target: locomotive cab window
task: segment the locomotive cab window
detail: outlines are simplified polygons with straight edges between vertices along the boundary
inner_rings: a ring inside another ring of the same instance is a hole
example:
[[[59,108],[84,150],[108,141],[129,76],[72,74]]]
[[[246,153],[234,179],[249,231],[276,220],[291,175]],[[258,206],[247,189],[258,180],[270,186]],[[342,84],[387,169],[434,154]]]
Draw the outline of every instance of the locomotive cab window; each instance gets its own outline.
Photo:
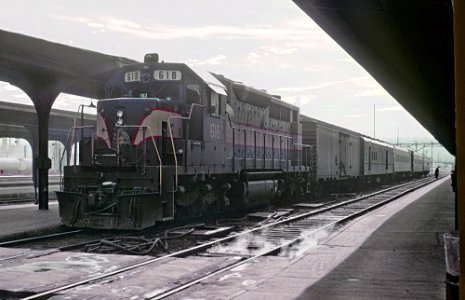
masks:
[[[172,83],[168,83],[155,87],[156,88],[152,91],[153,93],[149,96],[152,97],[159,98],[168,101],[178,101],[180,98],[180,90],[181,86],[180,84]]]
[[[122,92],[120,87],[113,86],[107,89],[106,97],[111,98],[118,98],[122,96]]]
[[[385,154],[385,169],[388,170],[388,152],[386,149]]]
[[[200,89],[200,85],[196,83],[191,83],[186,85],[186,93],[187,103],[201,103]]]
[[[291,122],[293,123],[297,123],[298,121],[298,112],[295,110],[291,110]]]
[[[211,91],[210,104],[210,114],[213,116],[219,116],[220,114],[220,99],[219,94],[214,91]]]
[[[131,89],[129,97],[130,96],[131,97],[144,98],[148,98],[150,94],[149,91],[150,90],[144,89],[136,88],[132,90]]]

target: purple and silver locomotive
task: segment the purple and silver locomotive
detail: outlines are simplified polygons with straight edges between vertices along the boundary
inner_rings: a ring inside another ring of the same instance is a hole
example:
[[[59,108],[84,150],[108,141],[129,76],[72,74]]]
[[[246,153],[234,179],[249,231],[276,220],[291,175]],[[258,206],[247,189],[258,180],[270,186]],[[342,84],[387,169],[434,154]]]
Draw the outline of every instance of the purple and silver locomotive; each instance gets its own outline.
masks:
[[[310,148],[302,144],[302,126],[299,121],[299,108],[281,101],[279,97],[212,73],[203,74],[194,71],[185,64],[159,62],[157,54],[147,54],[143,63],[125,66],[118,70],[105,85],[106,98],[98,101],[96,126],[74,126],[71,133],[75,147],[73,164],[64,167],[63,191],[57,192],[60,214],[64,223],[73,227],[119,229],[140,229],[152,226],[157,222],[188,216],[196,216],[268,204],[272,201],[308,193],[310,184]]]

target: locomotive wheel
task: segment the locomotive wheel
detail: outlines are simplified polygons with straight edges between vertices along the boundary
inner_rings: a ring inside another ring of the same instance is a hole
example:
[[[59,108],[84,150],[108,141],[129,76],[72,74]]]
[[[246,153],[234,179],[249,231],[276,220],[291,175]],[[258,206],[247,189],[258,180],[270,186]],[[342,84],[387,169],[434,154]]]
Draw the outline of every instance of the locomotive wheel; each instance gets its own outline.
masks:
[[[188,207],[194,204],[199,199],[200,195],[199,188],[197,184],[196,184],[192,191],[183,193],[177,193],[175,196],[175,201],[176,205],[184,207]]]

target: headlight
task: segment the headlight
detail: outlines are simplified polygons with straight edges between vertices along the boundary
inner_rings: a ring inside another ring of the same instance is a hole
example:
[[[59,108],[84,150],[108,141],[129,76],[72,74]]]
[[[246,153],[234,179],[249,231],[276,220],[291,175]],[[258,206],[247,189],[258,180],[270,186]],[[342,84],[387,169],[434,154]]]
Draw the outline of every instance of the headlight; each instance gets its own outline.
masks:
[[[111,181],[106,181],[101,183],[102,187],[107,188],[112,188],[116,187],[116,183]]]
[[[118,118],[122,118],[124,114],[123,110],[118,110],[117,112],[117,116]]]

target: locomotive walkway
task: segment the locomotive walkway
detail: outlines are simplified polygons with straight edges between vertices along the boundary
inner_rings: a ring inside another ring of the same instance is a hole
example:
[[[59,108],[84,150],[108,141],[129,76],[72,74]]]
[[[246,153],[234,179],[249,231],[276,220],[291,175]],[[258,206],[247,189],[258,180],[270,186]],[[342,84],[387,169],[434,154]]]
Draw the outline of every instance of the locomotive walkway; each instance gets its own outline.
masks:
[[[175,295],[174,299],[188,298],[193,299],[445,299],[445,270],[442,234],[453,229],[454,199],[450,184],[450,177],[446,177],[426,187],[422,188],[365,215],[323,237],[315,247],[295,258],[271,256],[263,257],[255,262],[230,270],[220,278],[214,277]],[[54,209],[55,216],[42,214],[34,219],[31,214],[42,212],[18,206],[18,210],[6,209],[0,210],[0,238],[6,234],[12,234],[7,230],[14,225],[16,232],[42,228],[58,223],[58,212]],[[8,275],[0,276],[5,281],[0,289],[30,290],[39,284],[34,273],[23,268],[21,272],[15,271]],[[135,277],[130,286],[137,284],[138,290],[132,291],[138,296],[142,292],[147,298],[151,298],[149,291],[154,289],[160,270],[148,268],[146,272],[156,272],[157,276],[147,277],[144,271],[137,281]],[[184,273],[205,259],[201,257],[174,260],[166,265],[167,271],[172,277],[182,269]],[[81,276],[86,279],[89,275],[86,270],[74,269],[51,269],[47,273],[50,283],[64,276]],[[112,299],[116,296],[114,287],[109,283],[98,287],[99,295]],[[76,289],[67,295],[82,299],[98,290]],[[73,254],[59,253],[44,258],[50,266],[54,260],[58,261]],[[148,258],[115,255],[121,265],[136,259],[143,260]],[[0,258],[14,255],[16,251],[25,250],[0,248]],[[18,276],[24,275],[24,282],[17,283]],[[33,264],[38,258],[33,258],[28,264]],[[16,223],[8,225],[16,218]],[[150,278],[149,282],[143,278]]]

